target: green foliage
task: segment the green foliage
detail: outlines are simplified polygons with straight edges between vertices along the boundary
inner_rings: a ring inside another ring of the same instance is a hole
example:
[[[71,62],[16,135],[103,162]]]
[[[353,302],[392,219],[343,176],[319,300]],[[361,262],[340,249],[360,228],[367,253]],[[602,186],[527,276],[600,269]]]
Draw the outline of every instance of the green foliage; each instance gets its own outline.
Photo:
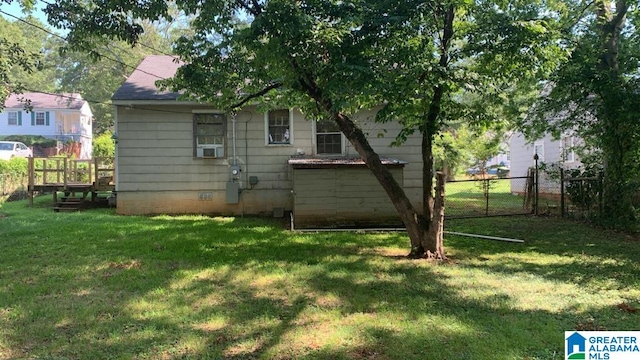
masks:
[[[8,88],[13,92],[21,91],[81,93],[84,99],[90,100],[94,116],[93,129],[96,134],[112,130],[114,121],[110,101],[111,96],[145,55],[161,52],[171,52],[171,40],[187,32],[185,18],[176,12],[175,7],[170,7],[176,18],[175,21],[144,22],[143,27],[145,31],[140,40],[145,46],[132,47],[123,41],[110,41],[103,39],[94,41],[91,47],[79,48],[77,52],[69,49],[65,41],[42,30],[55,32],[47,25],[25,12],[25,22],[14,20],[10,21],[0,17],[0,75],[0,80],[8,86],[0,86],[0,100],[4,100],[4,96],[8,95]],[[3,75],[2,69],[7,69],[7,74]]]
[[[556,38],[557,28],[554,16],[560,9],[554,0],[541,3],[534,0],[521,2],[481,1],[476,2],[407,0],[402,2],[373,0],[351,1],[289,1],[175,0],[177,8],[187,14],[195,14],[190,26],[193,32],[175,42],[174,51],[184,63],[173,79],[160,82],[161,86],[184,94],[184,98],[213,104],[219,109],[227,111],[235,110],[250,101],[261,101],[268,94],[268,106],[300,107],[308,119],[332,119],[378,178],[401,214],[412,237],[415,252],[441,241],[441,236],[419,245],[427,223],[414,209],[402,188],[390,175],[373,150],[361,128],[352,120],[351,115],[360,110],[385,104],[377,119],[381,121],[397,120],[404,126],[396,140],[398,145],[417,130],[423,137],[424,181],[423,214],[429,219],[432,189],[432,140],[449,122],[462,121],[484,124],[503,121],[501,107],[509,97],[504,93],[518,84],[532,84],[534,78],[548,71],[548,63],[554,63],[561,54]],[[68,29],[72,47],[82,50],[94,47],[106,38],[125,40],[132,44],[139,42],[145,29],[139,20],[171,19],[167,3],[159,1],[123,7],[116,3],[68,0],[61,0],[46,7],[50,20]],[[441,248],[434,249],[440,257]]]
[[[54,139],[45,138],[45,137],[37,135],[11,135],[3,138],[3,140],[8,141],[12,141],[21,142],[30,147],[32,146],[49,147],[54,147],[57,145],[57,141]]]
[[[583,209],[590,209],[597,208],[600,202],[600,196],[602,192],[601,174],[589,170],[575,169],[570,169],[565,172],[565,179],[570,179],[565,182],[565,192],[570,203]],[[570,180],[571,179],[580,179],[578,180]]]
[[[584,159],[588,166],[604,164],[604,214],[616,228],[635,223],[634,194],[640,190],[637,180],[640,176],[640,124],[637,113],[640,103],[639,82],[640,70],[637,65],[640,54],[640,39],[637,34],[638,18],[638,1],[622,0],[614,4],[603,1],[596,1],[586,4],[569,2],[567,6],[575,8],[580,17],[566,20],[570,30],[566,32],[566,49],[572,53],[558,68],[551,78],[533,113],[527,118],[522,127],[532,139],[548,132],[558,136],[565,131],[571,131],[582,137],[586,145],[602,156],[594,162]]]
[[[95,158],[100,158],[115,157],[115,143],[110,132],[106,132],[99,135],[93,139],[93,152],[92,156]]]
[[[470,125],[463,123],[449,128],[436,137],[434,141],[434,152],[435,168],[441,170],[446,170],[448,174],[453,175],[461,174],[464,169],[471,167],[477,167],[482,170],[486,169],[488,160],[497,155],[502,151],[506,151],[504,144],[507,136],[501,131],[486,131],[486,128],[472,129]]]
[[[16,158],[18,157],[7,160],[0,160],[0,181],[2,185],[1,191],[9,193],[10,192],[26,185],[26,180],[28,176],[28,161],[24,158]],[[1,197],[5,193],[0,193]]]
[[[32,74],[37,67],[40,56],[38,49],[34,49],[29,47],[24,43],[25,39],[17,26],[0,17],[0,110],[4,109],[5,98],[11,93],[18,93],[22,91],[27,84],[21,82],[27,74]],[[7,2],[7,0],[1,0],[0,4]]]

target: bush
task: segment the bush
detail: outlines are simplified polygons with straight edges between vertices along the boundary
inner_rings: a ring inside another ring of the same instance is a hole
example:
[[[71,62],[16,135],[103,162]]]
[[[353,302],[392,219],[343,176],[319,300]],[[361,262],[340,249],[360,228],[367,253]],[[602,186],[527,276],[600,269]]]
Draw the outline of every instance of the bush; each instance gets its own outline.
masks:
[[[8,161],[4,160],[0,160],[0,173],[12,176],[27,176],[28,172],[28,159],[24,158],[15,157]]]
[[[93,139],[93,154],[92,154],[94,158],[106,158],[115,156],[115,145],[114,141],[110,132],[106,132],[98,136]]]
[[[8,192],[12,192],[15,190],[25,186],[28,175],[28,160],[24,158],[14,158],[8,161],[4,160],[0,160],[0,181],[2,188],[3,195]]]
[[[12,141],[21,142],[28,146],[38,146],[44,148],[57,146],[57,141],[54,139],[49,139],[42,136],[24,135],[11,135],[6,137],[2,140],[8,141]]]

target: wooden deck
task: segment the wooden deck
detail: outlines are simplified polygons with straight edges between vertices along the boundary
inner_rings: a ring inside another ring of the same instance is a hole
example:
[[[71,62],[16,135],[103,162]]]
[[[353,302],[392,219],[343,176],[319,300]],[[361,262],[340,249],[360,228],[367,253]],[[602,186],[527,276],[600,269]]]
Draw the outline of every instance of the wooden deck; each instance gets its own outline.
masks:
[[[28,164],[29,172],[28,188],[29,196],[29,204],[33,206],[33,198],[36,193],[52,193],[54,209],[60,208],[60,202],[58,198],[58,192],[64,192],[63,202],[69,199],[79,199],[83,201],[88,200],[88,196],[91,195],[90,199],[93,203],[97,198],[97,193],[115,190],[114,176],[115,170],[113,158],[97,158],[86,160],[76,160],[55,157],[57,158],[29,158]]]

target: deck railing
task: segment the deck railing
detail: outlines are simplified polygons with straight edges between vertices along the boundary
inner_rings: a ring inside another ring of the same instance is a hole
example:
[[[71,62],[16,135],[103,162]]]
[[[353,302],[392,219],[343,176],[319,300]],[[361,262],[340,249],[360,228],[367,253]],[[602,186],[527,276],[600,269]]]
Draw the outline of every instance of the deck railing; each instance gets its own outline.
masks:
[[[55,191],[66,190],[71,186],[86,185],[91,187],[91,192],[113,190],[114,186],[114,182],[115,168],[113,158],[71,159],[64,157],[54,157],[50,158],[28,158],[28,187],[32,203],[34,191],[48,190]]]

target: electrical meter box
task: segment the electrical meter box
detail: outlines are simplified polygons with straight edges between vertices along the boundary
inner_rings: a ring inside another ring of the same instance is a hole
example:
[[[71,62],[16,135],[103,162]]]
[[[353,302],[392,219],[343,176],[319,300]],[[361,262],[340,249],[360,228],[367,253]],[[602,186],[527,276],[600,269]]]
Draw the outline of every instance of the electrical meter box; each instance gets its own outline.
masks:
[[[226,187],[226,203],[229,204],[237,204],[239,201],[240,186],[238,182],[228,181]]]

